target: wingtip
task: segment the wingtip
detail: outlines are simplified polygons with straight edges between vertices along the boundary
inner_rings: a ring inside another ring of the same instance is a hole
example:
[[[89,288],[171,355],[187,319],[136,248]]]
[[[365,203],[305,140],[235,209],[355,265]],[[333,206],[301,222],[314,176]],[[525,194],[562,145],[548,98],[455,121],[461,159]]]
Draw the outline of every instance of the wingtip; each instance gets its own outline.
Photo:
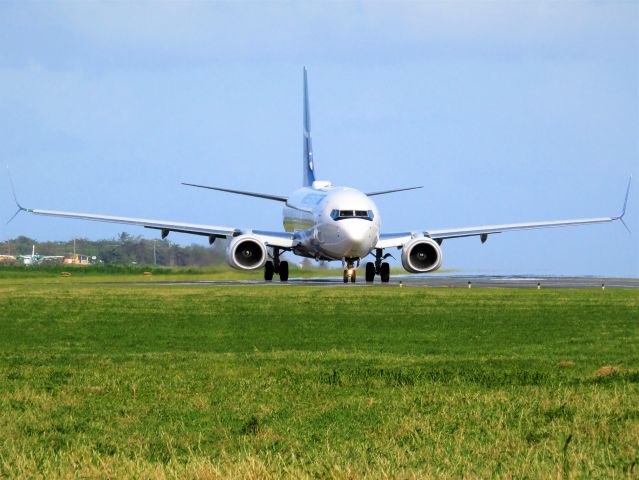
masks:
[[[629,177],[627,186],[623,205],[621,213],[619,217],[622,220],[626,212],[627,205],[632,179],[632,175],[629,176]]]
[[[630,175],[628,181],[623,204],[621,211],[619,215],[612,218],[615,220],[619,220],[623,225],[630,235],[632,232],[627,224],[624,219],[626,212],[629,195],[631,184],[632,179],[632,175]]]
[[[18,207],[18,211],[16,214],[20,212],[19,211],[27,210],[20,203],[17,197],[13,180],[10,170],[8,163],[6,166],[10,185],[12,194],[17,207]],[[15,216],[15,215],[10,219],[12,220]]]

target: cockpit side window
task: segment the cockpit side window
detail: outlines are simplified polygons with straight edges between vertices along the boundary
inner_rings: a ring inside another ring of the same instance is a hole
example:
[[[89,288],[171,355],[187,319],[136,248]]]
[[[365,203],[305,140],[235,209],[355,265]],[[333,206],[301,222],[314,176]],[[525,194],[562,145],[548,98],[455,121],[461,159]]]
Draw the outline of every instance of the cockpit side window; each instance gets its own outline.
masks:
[[[366,210],[368,211],[360,210],[341,210],[333,209],[330,215],[333,220],[337,221],[345,219],[350,219],[355,218],[367,220],[372,221],[374,217],[372,210]]]

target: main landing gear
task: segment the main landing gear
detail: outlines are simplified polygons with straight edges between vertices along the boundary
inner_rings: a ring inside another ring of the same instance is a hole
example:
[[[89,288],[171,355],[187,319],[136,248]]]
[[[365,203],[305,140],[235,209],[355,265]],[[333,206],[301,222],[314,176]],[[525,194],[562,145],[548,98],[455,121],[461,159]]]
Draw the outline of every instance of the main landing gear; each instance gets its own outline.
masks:
[[[264,268],[264,281],[272,281],[274,275],[278,274],[282,282],[288,281],[289,275],[289,265],[287,261],[280,261],[280,251],[276,248],[273,253],[273,261],[266,261]]]
[[[376,249],[375,256],[375,262],[368,262],[366,265],[366,282],[373,282],[376,274],[379,275],[382,283],[388,283],[390,279],[390,267],[388,263],[382,260],[387,257],[382,255],[383,252],[382,249]]]

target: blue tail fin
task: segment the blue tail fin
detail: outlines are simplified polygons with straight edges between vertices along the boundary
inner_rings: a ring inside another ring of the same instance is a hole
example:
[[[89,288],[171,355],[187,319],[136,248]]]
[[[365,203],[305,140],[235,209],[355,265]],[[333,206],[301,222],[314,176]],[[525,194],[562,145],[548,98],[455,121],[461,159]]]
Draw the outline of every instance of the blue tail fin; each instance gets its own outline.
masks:
[[[315,180],[314,165],[313,158],[312,143],[310,131],[310,116],[307,77],[307,70],[304,66],[303,73],[304,104],[303,121],[304,126],[303,137],[303,186],[310,186]]]

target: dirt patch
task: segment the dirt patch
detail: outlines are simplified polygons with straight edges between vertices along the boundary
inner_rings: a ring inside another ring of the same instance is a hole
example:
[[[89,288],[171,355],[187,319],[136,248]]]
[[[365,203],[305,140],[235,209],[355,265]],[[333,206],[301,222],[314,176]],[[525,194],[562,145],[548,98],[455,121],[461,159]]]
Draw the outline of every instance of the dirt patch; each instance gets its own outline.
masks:
[[[596,375],[600,377],[612,375],[616,374],[621,372],[621,368],[622,367],[609,365],[607,366],[602,367],[595,372]]]
[[[562,361],[557,364],[561,367],[571,367],[576,365],[574,361]]]

